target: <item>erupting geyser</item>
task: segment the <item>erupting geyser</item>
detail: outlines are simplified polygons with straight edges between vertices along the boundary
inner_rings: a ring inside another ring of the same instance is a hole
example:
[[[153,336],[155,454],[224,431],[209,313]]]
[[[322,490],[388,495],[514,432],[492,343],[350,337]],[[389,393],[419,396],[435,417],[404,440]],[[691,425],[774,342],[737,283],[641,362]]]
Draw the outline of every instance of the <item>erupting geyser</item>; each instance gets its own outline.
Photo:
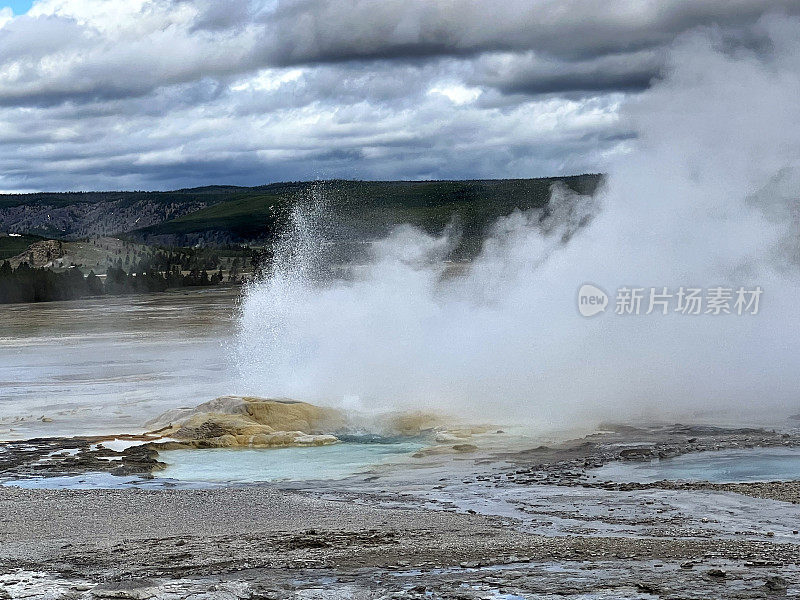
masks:
[[[547,218],[537,212],[513,214],[495,224],[480,254],[461,278],[443,278],[442,255],[451,242],[447,234],[437,238],[406,226],[374,244],[370,261],[352,280],[317,281],[311,274],[324,245],[316,230],[320,207],[297,215],[294,231],[280,244],[272,270],[245,291],[235,352],[243,393],[287,397],[369,411],[416,407],[463,415],[553,423],[609,417],[701,417],[706,410],[735,416],[749,410],[756,416],[796,409],[800,392],[800,338],[797,334],[798,251],[800,80],[800,22],[765,18],[759,23],[762,53],[727,50],[712,30],[679,41],[663,79],[622,112],[636,134],[631,153],[612,167],[603,190],[591,199],[555,189]],[[762,287],[760,311],[754,315],[614,314],[613,307],[592,319],[581,318],[574,301],[578,287],[589,281],[612,294],[620,287]]]

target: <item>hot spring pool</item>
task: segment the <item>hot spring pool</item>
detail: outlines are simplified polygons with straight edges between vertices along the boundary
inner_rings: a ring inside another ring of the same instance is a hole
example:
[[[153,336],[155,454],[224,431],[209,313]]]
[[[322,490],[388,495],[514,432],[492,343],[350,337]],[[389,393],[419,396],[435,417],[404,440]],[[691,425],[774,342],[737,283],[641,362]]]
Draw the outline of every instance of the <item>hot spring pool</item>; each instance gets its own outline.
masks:
[[[160,452],[160,460],[168,464],[167,469],[155,474],[160,479],[168,479],[191,482],[220,483],[245,483],[331,479],[340,479],[356,473],[370,466],[387,462],[418,450],[423,444],[416,442],[405,441],[389,443],[345,443],[316,447],[295,447],[275,449],[226,449],[176,450]]]
[[[800,479],[800,448],[780,448],[759,448],[744,450],[726,450],[691,453],[672,458],[647,462],[612,462],[590,472],[600,481],[633,482],[645,483],[662,480],[706,481],[718,483],[763,481]]]

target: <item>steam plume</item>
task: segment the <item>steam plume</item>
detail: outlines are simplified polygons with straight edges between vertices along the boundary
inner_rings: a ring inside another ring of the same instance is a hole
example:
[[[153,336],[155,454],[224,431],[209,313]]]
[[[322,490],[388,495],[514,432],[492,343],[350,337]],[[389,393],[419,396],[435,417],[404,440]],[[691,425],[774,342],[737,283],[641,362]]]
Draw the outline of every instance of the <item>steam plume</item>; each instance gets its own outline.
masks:
[[[702,412],[766,415],[799,408],[800,340],[797,315],[800,134],[800,22],[776,17],[760,20],[755,31],[760,51],[734,48],[715,30],[698,31],[675,44],[665,77],[622,111],[638,136],[631,153],[611,168],[605,188],[593,199],[554,188],[548,215],[516,212],[496,223],[479,256],[462,277],[446,278],[440,258],[452,242],[450,233],[437,238],[405,225],[374,245],[370,262],[354,279],[318,283],[311,273],[323,248],[316,233],[317,212],[296,215],[295,232],[279,247],[277,265],[268,276],[248,288],[242,304],[236,359],[244,391],[375,410],[416,407],[487,418],[555,424],[604,418],[699,416]],[[764,288],[758,315],[613,315],[614,292],[621,286],[709,288],[719,286]],[[583,282],[593,282],[611,294],[611,309],[593,319],[582,318],[576,310],[576,291]]]

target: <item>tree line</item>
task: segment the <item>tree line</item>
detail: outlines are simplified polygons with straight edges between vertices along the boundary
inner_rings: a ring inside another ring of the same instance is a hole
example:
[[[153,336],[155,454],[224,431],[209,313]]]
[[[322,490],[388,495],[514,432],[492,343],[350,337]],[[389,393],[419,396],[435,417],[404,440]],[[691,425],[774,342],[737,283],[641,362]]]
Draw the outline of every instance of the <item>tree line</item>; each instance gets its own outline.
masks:
[[[223,274],[220,270],[209,275],[208,270],[194,269],[184,275],[178,266],[163,273],[153,270],[135,273],[129,273],[120,267],[112,267],[107,270],[105,282],[92,271],[86,276],[77,268],[71,268],[59,273],[45,268],[34,268],[23,262],[15,270],[7,260],[0,264],[0,303],[38,302],[75,299],[108,294],[115,295],[164,291],[168,288],[216,285],[223,282]]]

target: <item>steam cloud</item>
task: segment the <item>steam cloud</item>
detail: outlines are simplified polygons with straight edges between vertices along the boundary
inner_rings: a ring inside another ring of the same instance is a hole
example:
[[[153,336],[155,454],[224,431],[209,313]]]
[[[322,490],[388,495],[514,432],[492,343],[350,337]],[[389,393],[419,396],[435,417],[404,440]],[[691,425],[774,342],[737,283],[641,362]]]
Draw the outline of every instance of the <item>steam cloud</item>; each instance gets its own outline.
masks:
[[[517,212],[496,223],[479,256],[462,277],[444,277],[442,257],[454,239],[449,233],[437,238],[405,225],[374,245],[372,259],[354,280],[317,283],[311,273],[323,247],[317,228],[320,207],[297,216],[294,230],[278,250],[279,262],[270,274],[248,288],[243,300],[235,355],[245,392],[372,410],[415,407],[477,417],[560,425],[606,418],[730,416],[786,414],[800,405],[800,338],[797,327],[800,135],[800,20],[765,17],[754,30],[760,52],[731,46],[712,29],[695,32],[676,43],[664,78],[623,111],[639,135],[632,152],[613,166],[604,189],[593,198],[579,197],[559,187],[553,190],[549,215]],[[614,315],[613,295],[620,286],[763,287],[759,315]],[[585,320],[576,310],[576,291],[583,282],[596,283],[613,297],[606,314]]]

